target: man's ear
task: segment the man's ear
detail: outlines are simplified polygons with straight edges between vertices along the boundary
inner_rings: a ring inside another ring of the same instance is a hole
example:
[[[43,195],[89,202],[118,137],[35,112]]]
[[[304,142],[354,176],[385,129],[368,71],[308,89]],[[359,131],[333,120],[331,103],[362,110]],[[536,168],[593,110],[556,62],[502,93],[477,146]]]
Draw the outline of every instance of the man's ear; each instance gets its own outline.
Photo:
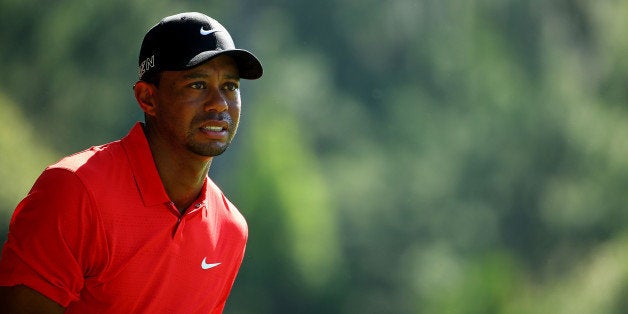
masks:
[[[149,83],[142,81],[138,81],[134,86],[134,94],[137,101],[140,107],[147,115],[151,116],[155,116],[155,86]]]

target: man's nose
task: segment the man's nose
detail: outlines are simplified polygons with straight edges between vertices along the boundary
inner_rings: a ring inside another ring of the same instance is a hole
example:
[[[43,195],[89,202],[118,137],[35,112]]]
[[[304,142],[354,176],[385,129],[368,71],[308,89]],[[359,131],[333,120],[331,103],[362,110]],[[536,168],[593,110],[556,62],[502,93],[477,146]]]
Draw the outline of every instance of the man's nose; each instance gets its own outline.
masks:
[[[222,112],[228,110],[228,103],[226,97],[219,88],[214,88],[210,94],[209,94],[205,104],[205,111],[211,111]]]

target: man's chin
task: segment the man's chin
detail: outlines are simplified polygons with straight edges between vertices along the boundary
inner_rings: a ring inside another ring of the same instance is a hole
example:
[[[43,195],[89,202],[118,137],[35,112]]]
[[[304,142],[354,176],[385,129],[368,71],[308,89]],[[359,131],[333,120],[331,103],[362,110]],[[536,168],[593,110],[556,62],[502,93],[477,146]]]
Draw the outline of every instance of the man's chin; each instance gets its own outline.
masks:
[[[227,149],[229,145],[228,143],[213,143],[205,145],[196,145],[188,147],[190,151],[198,155],[206,157],[215,157],[220,155],[224,153]]]

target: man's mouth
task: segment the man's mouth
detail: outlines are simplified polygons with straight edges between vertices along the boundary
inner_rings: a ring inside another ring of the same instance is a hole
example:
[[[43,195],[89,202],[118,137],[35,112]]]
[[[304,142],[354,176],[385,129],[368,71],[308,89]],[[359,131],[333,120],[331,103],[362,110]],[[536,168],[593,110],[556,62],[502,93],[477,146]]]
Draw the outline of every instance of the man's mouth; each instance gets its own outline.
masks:
[[[200,129],[202,129],[211,132],[220,132],[226,129],[222,126],[217,126],[211,125],[209,126],[205,126]]]
[[[215,140],[219,140],[223,141],[228,137],[229,123],[226,121],[212,121],[199,127],[200,131],[211,139]]]

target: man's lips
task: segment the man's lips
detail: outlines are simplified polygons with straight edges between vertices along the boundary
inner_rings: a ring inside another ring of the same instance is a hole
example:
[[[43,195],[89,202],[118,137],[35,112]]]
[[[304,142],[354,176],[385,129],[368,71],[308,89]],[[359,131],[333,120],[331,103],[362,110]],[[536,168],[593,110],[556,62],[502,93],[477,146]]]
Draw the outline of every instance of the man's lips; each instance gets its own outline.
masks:
[[[228,135],[229,123],[226,121],[221,121],[216,120],[203,124],[199,128],[203,133],[208,135],[213,138],[218,139],[222,139]]]

